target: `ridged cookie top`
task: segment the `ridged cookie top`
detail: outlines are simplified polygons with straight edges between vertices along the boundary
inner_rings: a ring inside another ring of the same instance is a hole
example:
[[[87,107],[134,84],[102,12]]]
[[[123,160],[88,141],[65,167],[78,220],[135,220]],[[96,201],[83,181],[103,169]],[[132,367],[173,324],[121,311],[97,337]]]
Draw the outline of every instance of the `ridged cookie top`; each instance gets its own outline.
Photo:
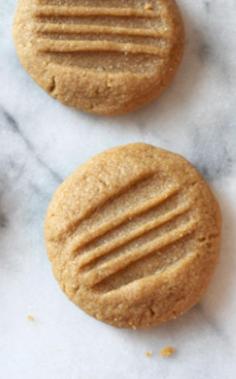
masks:
[[[210,191],[195,170],[181,158],[146,145],[138,144],[112,150],[93,159],[71,176],[58,190],[49,209],[46,224],[46,232],[49,255],[53,263],[55,273],[65,291],[79,304],[97,318],[106,319],[101,308],[119,304],[126,309],[143,300],[143,290],[145,287],[151,299],[154,295],[149,293],[149,288],[153,287],[153,280],[160,282],[172,272],[176,273],[199,255],[206,255],[206,261],[216,257],[215,241],[219,236],[219,227],[218,210]],[[125,324],[126,315],[110,316],[120,321],[108,321],[115,324]]]
[[[76,77],[88,75],[90,82],[90,87],[95,87],[95,93],[90,93],[90,106],[93,98],[97,97],[97,104],[100,95],[105,103],[108,96],[114,97],[112,89],[115,85],[115,92],[118,97],[124,96],[121,91],[127,91],[126,98],[133,89],[126,86],[125,78],[132,76],[133,86],[137,79],[141,80],[150,77],[157,82],[164,84],[176,65],[182,53],[183,35],[182,25],[176,5],[173,0],[159,0],[145,1],[141,0],[115,1],[108,1],[34,0],[35,1],[21,0],[16,19],[15,27],[16,31],[15,38],[18,47],[25,37],[25,31],[32,43],[28,47],[30,51],[18,51],[23,58],[23,64],[28,66],[25,54],[34,54],[36,59],[42,59],[41,66],[53,69],[51,83],[47,85],[48,92],[60,98],[63,91],[64,101],[81,101],[81,107],[84,101],[78,98],[72,83],[67,89],[61,88],[68,85],[56,74],[61,71],[72,76],[74,81]],[[143,89],[139,87],[143,97],[151,96],[147,92],[147,88]],[[114,75],[119,75],[119,89],[114,81]],[[26,31],[21,30],[22,35],[19,35],[19,29],[25,28],[26,19],[28,25]],[[42,79],[35,76],[31,66],[31,74],[41,83]],[[134,102],[139,102],[136,91],[136,100],[131,93]],[[54,89],[58,84],[60,88],[59,93]],[[123,105],[124,111],[129,103]],[[70,97],[73,90],[74,100]],[[149,93],[152,92],[149,82]],[[93,72],[99,77],[93,77]]]
[[[153,64],[167,56],[170,51],[173,32],[173,25],[168,13],[168,9],[165,1],[153,1],[148,3],[137,1],[127,1],[122,4],[116,1],[111,2],[87,1],[62,1],[38,0],[33,14],[37,39],[36,47],[38,51],[51,55],[51,60],[61,64],[74,64],[80,67],[100,69],[107,72],[112,72],[122,69],[122,72],[129,71],[144,71],[148,69],[153,69]],[[145,63],[145,59],[148,60],[148,68]]]

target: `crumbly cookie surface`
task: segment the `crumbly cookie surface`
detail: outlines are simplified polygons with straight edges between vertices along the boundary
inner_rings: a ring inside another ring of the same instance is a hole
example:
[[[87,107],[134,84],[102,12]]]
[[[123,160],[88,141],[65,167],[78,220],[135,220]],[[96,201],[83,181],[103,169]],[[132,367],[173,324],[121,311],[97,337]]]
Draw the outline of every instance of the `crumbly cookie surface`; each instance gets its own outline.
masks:
[[[167,87],[174,75],[181,59],[183,50],[184,36],[183,25],[179,11],[174,0],[92,0],[25,0],[19,0],[14,25],[14,40],[21,63],[36,82],[54,97],[63,103],[92,113],[108,115],[122,114],[134,110],[155,98]]]
[[[180,156],[146,144],[131,144],[112,149],[94,157],[67,178],[54,195],[48,210],[45,223],[45,232],[48,254],[51,261],[54,273],[62,288],[71,300],[92,316],[115,326],[136,328],[156,325],[178,316],[197,303],[207,287],[218,259],[221,223],[219,207],[209,187],[194,167]]]

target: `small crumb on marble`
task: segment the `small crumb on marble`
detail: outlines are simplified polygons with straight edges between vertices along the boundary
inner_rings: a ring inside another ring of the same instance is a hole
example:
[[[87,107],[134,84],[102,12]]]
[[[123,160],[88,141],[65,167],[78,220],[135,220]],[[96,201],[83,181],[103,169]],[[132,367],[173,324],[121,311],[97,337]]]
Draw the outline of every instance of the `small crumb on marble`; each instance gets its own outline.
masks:
[[[164,358],[167,358],[172,356],[176,351],[176,349],[170,346],[169,346],[162,348],[160,351],[160,356]]]
[[[31,322],[35,321],[35,319],[33,315],[29,314],[28,316],[27,314],[27,320],[29,321],[33,321]]]
[[[151,357],[153,356],[153,352],[152,351],[149,351],[145,352],[146,357],[150,358]]]

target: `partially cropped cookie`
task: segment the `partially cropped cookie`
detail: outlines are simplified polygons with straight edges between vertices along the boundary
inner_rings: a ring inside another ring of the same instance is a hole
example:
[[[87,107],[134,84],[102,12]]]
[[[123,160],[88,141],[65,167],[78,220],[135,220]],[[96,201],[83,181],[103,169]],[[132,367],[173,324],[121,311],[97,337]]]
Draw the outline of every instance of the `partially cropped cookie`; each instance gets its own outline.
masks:
[[[158,97],[164,89],[168,86],[174,75],[182,57],[184,40],[183,24],[175,0],[82,0],[78,1],[64,0],[19,0],[14,26],[14,40],[21,63],[36,82],[55,98],[65,104],[89,112],[106,115],[122,114],[133,110]]]
[[[137,328],[153,326],[177,317],[197,303],[207,287],[218,259],[221,223],[219,206],[207,184],[193,166],[180,156],[145,144],[132,144],[112,149],[94,157],[72,174],[57,190],[48,209],[45,225],[46,244],[54,273],[62,288],[71,300],[93,317],[116,326]]]

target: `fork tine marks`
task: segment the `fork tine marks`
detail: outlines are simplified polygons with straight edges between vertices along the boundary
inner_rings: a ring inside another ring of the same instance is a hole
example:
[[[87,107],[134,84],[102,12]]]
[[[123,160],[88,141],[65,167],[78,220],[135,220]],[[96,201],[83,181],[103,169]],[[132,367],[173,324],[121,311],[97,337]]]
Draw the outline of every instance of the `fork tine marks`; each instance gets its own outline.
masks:
[[[112,8],[94,7],[72,6],[59,6],[53,5],[55,6],[46,5],[48,6],[38,6],[35,10],[35,16],[38,17],[97,17],[101,16],[124,17],[128,17],[151,18],[155,18],[159,19],[161,14],[148,10],[144,10],[132,8]]]
[[[165,58],[168,53],[165,48],[148,45],[141,44],[125,43],[121,43],[106,41],[92,41],[88,40],[78,41],[67,41],[44,39],[39,39],[39,51],[47,53],[47,52],[58,53],[66,53],[87,52],[91,52],[96,51],[100,52],[105,51],[118,52],[126,54],[142,54],[155,55],[161,58]]]
[[[186,213],[190,208],[190,204],[185,204],[163,215],[156,220],[150,222],[134,230],[128,234],[123,236],[123,238],[115,239],[110,242],[95,249],[80,258],[77,266],[81,269],[87,265],[97,260],[98,258],[109,255],[112,251],[124,246],[125,245],[130,242],[137,238],[142,237],[147,233],[172,221],[176,218]]]
[[[162,28],[156,29],[134,28],[120,27],[115,27],[95,25],[87,25],[65,24],[43,23],[38,23],[36,26],[36,32],[44,34],[46,33],[57,34],[102,34],[113,35],[130,36],[151,37],[168,38],[169,34],[166,30]]]
[[[169,232],[161,237],[159,237],[149,243],[138,249],[136,253],[131,252],[131,253],[124,254],[105,263],[95,269],[93,269],[87,273],[84,274],[84,282],[86,286],[93,287],[100,283],[106,279],[114,274],[123,270],[127,267],[134,262],[138,261],[145,257],[162,249],[182,239],[186,236],[194,232],[196,226],[196,222],[190,222],[185,225],[177,228]]]
[[[70,247],[70,248],[76,255],[80,254],[80,250],[85,247],[96,239],[104,235],[113,231],[116,227],[124,225],[137,216],[142,215],[151,210],[155,207],[159,206],[169,200],[173,196],[177,195],[179,192],[179,187],[174,186],[157,196],[152,199],[150,199],[133,209],[124,210],[120,215],[99,226],[97,226],[95,230],[91,229],[90,233],[86,233],[86,235],[82,235],[80,239],[76,240]]]

